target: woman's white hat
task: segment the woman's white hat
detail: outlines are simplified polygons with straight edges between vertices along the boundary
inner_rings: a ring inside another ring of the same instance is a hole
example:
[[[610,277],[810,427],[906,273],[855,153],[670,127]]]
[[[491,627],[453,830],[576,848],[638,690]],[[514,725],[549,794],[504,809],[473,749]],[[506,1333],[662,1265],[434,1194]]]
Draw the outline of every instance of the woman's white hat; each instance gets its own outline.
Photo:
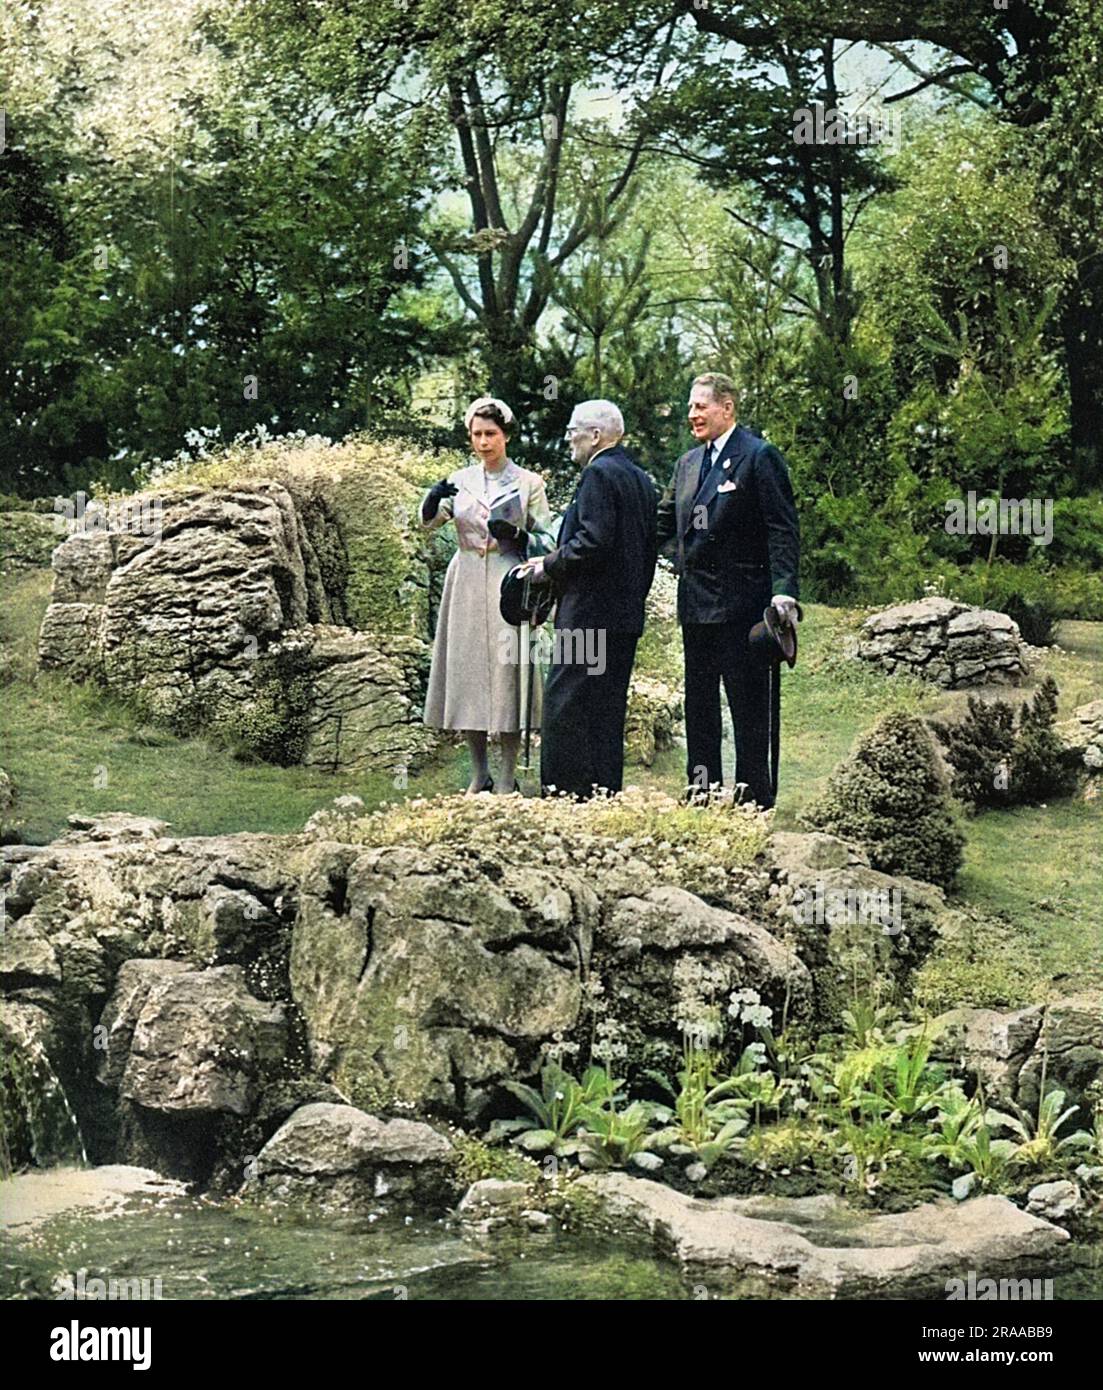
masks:
[[[464,417],[465,429],[470,430],[471,422],[477,412],[488,407],[495,407],[500,413],[506,424],[511,424],[514,420],[514,414],[508,405],[500,399],[490,396],[482,396],[471,403],[465,412]]]

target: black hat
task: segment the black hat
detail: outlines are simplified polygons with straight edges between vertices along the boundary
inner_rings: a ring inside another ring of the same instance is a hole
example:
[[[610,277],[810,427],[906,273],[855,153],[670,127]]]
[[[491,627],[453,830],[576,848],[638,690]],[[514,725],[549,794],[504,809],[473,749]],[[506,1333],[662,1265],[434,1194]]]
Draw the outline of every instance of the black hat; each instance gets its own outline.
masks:
[[[762,620],[751,628],[748,638],[748,647],[753,657],[764,665],[779,664],[784,660],[791,669],[795,666],[797,657],[797,632],[795,623],[784,622],[772,604],[764,611]],[[796,610],[797,616],[802,617],[802,611],[798,603]]]
[[[512,626],[520,626],[527,622],[537,626],[548,618],[555,601],[555,595],[551,583],[534,584],[519,574],[523,566],[515,566],[509,570],[503,578],[500,590],[500,611],[503,621]]]

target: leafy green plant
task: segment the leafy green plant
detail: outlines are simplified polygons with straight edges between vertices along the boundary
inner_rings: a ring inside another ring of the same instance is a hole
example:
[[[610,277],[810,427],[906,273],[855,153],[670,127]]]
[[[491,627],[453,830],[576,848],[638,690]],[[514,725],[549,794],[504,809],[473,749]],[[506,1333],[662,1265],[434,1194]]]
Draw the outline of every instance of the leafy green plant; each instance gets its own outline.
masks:
[[[732,1098],[734,1078],[717,1081],[716,1067],[719,1059],[715,1052],[688,1045],[686,1051],[685,1066],[678,1074],[679,1088],[675,1089],[660,1072],[649,1070],[644,1074],[659,1085],[673,1100],[672,1107],[663,1106],[655,1111],[656,1119],[673,1121],[663,1135],[689,1150],[699,1151],[703,1146],[716,1140],[720,1132],[736,1121],[738,1127],[729,1131],[733,1137],[745,1125],[745,1121],[740,1122],[747,1103]]]
[[[939,1098],[937,1114],[930,1122],[935,1132],[925,1136],[922,1142],[922,1151],[928,1158],[942,1158],[954,1169],[965,1169],[974,1150],[972,1146],[983,1119],[982,1109],[975,1098],[967,1098],[960,1087],[950,1086],[945,1089]]]
[[[530,1110],[530,1116],[509,1120],[497,1120],[490,1127],[489,1138],[494,1139],[513,1136],[512,1142],[530,1153],[551,1152],[561,1157],[578,1151],[578,1143],[570,1142],[586,1116],[591,1116],[618,1100],[621,1082],[611,1077],[604,1068],[594,1066],[587,1069],[581,1083],[555,1062],[548,1062],[541,1070],[541,1088],[539,1092],[532,1087],[512,1080],[503,1081],[503,1087],[520,1100]]]
[[[583,1128],[579,1135],[580,1161],[584,1167],[604,1169],[625,1167],[633,1156],[648,1149],[649,1132],[654,1120],[654,1109],[648,1102],[636,1101],[621,1112],[598,1104],[583,1105],[581,1117]]]
[[[1103,1080],[1096,1080],[1090,1084],[1085,1093],[1085,1098],[1092,1106],[1092,1123],[1090,1132],[1081,1131],[1086,1141],[1084,1145],[1096,1163],[1103,1164]]]
[[[842,1010],[841,1019],[844,1026],[844,1036],[853,1047],[862,1049],[885,1042],[887,1027],[898,1019],[899,1010],[892,1005],[879,1003],[874,995],[855,995],[849,1008]]]
[[[841,1058],[835,1059],[832,1076],[832,1081],[839,1109],[849,1115],[863,1110],[862,1099],[875,1084],[875,1078],[894,1056],[893,1045],[881,1042],[869,1044],[865,1047],[845,1050]]]
[[[959,1150],[965,1166],[975,1178],[977,1184],[983,1189],[991,1188],[1000,1181],[1014,1152],[1014,1145],[1006,1139],[993,1139],[986,1118],[984,1122],[979,1123],[972,1133],[959,1139]]]
[[[877,1066],[873,1073],[871,1086],[861,1092],[858,1105],[864,1110],[886,1115],[891,1124],[907,1120],[932,1109],[947,1086],[946,1078],[927,1067],[932,1042],[923,1030],[895,1048],[884,1064]]]
[[[1091,1144],[1091,1136],[1082,1131],[1058,1138],[1059,1129],[1079,1110],[1078,1106],[1065,1107],[1066,1092],[1054,1088],[1041,1096],[1036,1115],[1032,1116],[1022,1108],[1012,1103],[1015,1114],[993,1109],[987,1110],[985,1118],[986,1124],[1004,1128],[1019,1136],[1022,1142],[1013,1146],[1011,1161],[1017,1164],[1034,1167],[1044,1167],[1052,1163],[1063,1150]]]
[[[892,1162],[902,1156],[898,1132],[884,1120],[861,1123],[845,1120],[840,1126],[835,1139],[836,1149],[845,1159],[843,1177],[860,1194],[870,1194],[880,1185],[881,1177]]]
[[[767,1069],[753,1068],[734,1074],[726,1084],[733,1096],[743,1105],[754,1109],[756,1125],[760,1123],[762,1110],[774,1111],[775,1120],[779,1118],[782,1106],[798,1089],[796,1082],[789,1078],[779,1078]]]
[[[789,1171],[793,1169],[814,1167],[822,1156],[832,1151],[833,1135],[817,1119],[801,1115],[789,1117],[777,1124],[767,1126],[748,1136],[740,1150],[743,1160],[764,1171]]]

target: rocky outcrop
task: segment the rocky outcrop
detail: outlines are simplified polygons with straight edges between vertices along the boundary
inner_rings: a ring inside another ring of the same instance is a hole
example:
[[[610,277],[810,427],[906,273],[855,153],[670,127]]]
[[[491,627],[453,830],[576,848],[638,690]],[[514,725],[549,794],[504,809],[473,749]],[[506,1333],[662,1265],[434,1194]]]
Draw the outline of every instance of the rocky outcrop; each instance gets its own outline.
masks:
[[[820,1298],[946,1297],[950,1280],[961,1279],[971,1269],[989,1278],[1022,1278],[1052,1264],[1069,1238],[1064,1230],[1025,1212],[1003,1197],[984,1196],[959,1204],[948,1202],[928,1203],[901,1214],[875,1215],[858,1211],[834,1196],[790,1199],[772,1197],[693,1199],[655,1182],[618,1173],[582,1176],[575,1186],[593,1199],[594,1210],[587,1227],[647,1236],[660,1252],[674,1256],[688,1280],[714,1296],[787,1295]]]
[[[1012,1011],[966,1008],[956,1009],[940,1016],[933,1025],[936,1054],[945,1060],[959,1062],[976,1082],[983,1084],[987,1098],[994,1102],[1013,1102],[1035,1115],[1044,1074],[1046,1090],[1064,1090],[1067,1104],[1082,1107],[1071,1128],[1090,1126],[1090,1116],[1085,1109],[1085,1092],[1094,1081],[1103,1080],[1103,992],[1087,991],[1051,1003]]]
[[[1097,775],[1103,772],[1103,699],[1090,702],[1077,708],[1072,718],[1058,727],[1057,731],[1088,773]]]
[[[383,767],[400,771],[418,763],[437,745],[434,735],[420,722],[417,693],[424,688],[428,655],[427,645],[413,638],[396,635],[377,637],[330,624],[297,629],[270,649],[272,660],[291,662],[305,687],[297,739],[298,761],[307,766],[332,771],[366,771]]]
[[[637,675],[630,686],[625,729],[625,759],[629,765],[651,767],[657,753],[673,746],[676,726],[682,717],[682,699],[680,693],[659,679]]]
[[[425,853],[403,848],[366,850],[323,843],[307,853],[291,959],[292,992],[305,1020],[313,1063],[367,1108],[396,1099],[473,1119],[486,1107],[502,1077],[531,1071],[541,1040],[573,1026],[580,1012],[582,972],[589,960],[597,903],[592,891],[571,876],[524,868],[484,871],[476,856],[455,852]]]
[[[318,1103],[300,1107],[272,1136],[246,1170],[245,1196],[271,1203],[308,1204],[324,1210],[357,1215],[391,1201],[416,1202],[420,1207],[445,1208],[456,1196],[451,1142],[424,1122],[402,1119],[384,1120],[348,1105]]]
[[[903,989],[935,945],[946,908],[944,894],[934,886],[906,876],[892,876],[873,869],[866,854],[856,845],[824,832],[777,832],[770,838],[777,897],[773,899],[779,931],[790,937],[812,974],[817,1014],[826,1020],[837,1018],[856,982],[865,985],[892,979]]]
[[[112,508],[92,506],[53,554],[54,589],[39,635],[39,665],[81,679],[97,679],[182,734],[209,728],[264,759],[359,771],[369,762],[410,769],[436,745],[419,720],[427,673],[430,594],[440,544],[420,535],[412,520],[418,488],[379,459],[359,460],[354,446],[332,452],[329,477],[320,477],[307,456],[275,454],[267,477],[261,463],[241,463],[233,485],[172,487],[128,497]]]
[[[311,613],[296,509],[288,490],[276,484],[262,482],[231,489],[190,489],[135,497],[126,518],[132,529],[75,531],[54,555],[55,589],[40,634],[40,661],[44,668],[72,670],[77,658],[81,675],[91,669],[109,685],[135,696],[150,714],[185,728],[195,728],[250,696],[256,658],[288,629],[331,613]]]
[[[888,673],[906,672],[943,687],[953,689],[994,684],[1019,684],[1027,672],[1026,652],[1016,623],[1005,614],[977,608],[944,598],[932,597],[887,608],[871,615],[862,625],[854,655]]]
[[[709,905],[683,888],[666,885],[618,901],[603,922],[596,936],[596,958],[602,977],[612,982],[610,1006],[629,1037],[641,1043],[645,1037],[653,1044],[664,1037],[672,1047],[681,1042],[673,1023],[671,1004],[677,993],[676,968],[688,957],[717,982],[717,992],[752,988],[770,1008],[785,1005],[792,1020],[807,1015],[813,998],[809,971],[796,952],[764,928],[737,913]]]
[[[790,1018],[807,1009],[811,991],[806,966],[756,918],[706,903],[680,886],[656,884],[643,866],[603,876],[600,842],[584,865],[470,846],[368,846],[322,837],[324,830],[288,836],[173,837],[163,821],[116,815],[96,819],[76,816],[69,833],[45,848],[14,846],[2,851],[9,929],[0,940],[0,979],[10,1000],[38,1010],[56,1034],[55,1068],[73,1084],[74,1103],[98,1161],[154,1161],[177,1175],[188,1155],[165,1136],[185,1133],[208,1172],[239,1123],[252,1126],[257,1150],[289,1112],[288,1082],[304,1078],[299,1104],[333,1093],[372,1113],[404,1104],[417,1112],[479,1122],[503,1102],[502,1080],[534,1078],[550,1040],[591,1035],[594,985],[603,984],[602,1007],[631,1039],[650,1029],[677,1047],[675,965],[687,957],[723,977],[726,988],[753,988],[770,1007],[788,1001]]]
[[[191,971],[181,962],[136,960],[125,963],[99,1025],[104,1029],[104,1052],[98,1080],[117,1089],[120,1098],[160,1113],[227,1113],[243,1116],[251,1113],[263,1085],[277,1074],[287,1048],[287,1025],[283,1005],[261,1003],[247,992],[239,965]]]

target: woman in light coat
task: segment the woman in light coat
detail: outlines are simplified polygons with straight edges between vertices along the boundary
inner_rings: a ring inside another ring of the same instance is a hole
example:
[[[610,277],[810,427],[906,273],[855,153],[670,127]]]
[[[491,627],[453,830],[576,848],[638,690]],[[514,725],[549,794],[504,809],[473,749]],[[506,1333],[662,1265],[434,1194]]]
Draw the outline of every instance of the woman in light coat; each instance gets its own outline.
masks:
[[[471,778],[467,793],[495,790],[506,795],[516,789],[515,770],[522,729],[521,688],[518,632],[503,621],[498,608],[502,576],[529,556],[552,549],[551,516],[543,479],[513,462],[506,453],[515,418],[510,408],[497,398],[481,397],[465,412],[465,423],[477,461],[431,487],[422,502],[421,523],[431,529],[455,521],[458,546],[446,573],[436,631],[424,720],[429,727],[464,732],[470,754]],[[501,762],[496,788],[488,767],[488,737],[500,738]],[[532,668],[532,680],[538,683],[538,668]]]

